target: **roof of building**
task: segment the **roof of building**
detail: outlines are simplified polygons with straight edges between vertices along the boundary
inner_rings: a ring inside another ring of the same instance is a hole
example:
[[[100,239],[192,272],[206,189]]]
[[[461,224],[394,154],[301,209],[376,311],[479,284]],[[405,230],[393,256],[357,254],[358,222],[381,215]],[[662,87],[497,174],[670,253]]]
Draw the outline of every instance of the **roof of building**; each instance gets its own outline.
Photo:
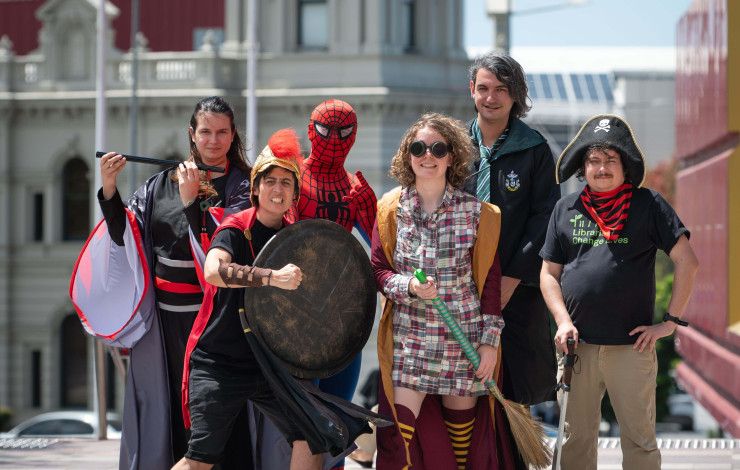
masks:
[[[531,73],[543,72],[548,73],[556,72],[573,73],[606,73],[618,71],[656,71],[671,72],[675,71],[676,61],[676,47],[513,47],[510,55],[520,62],[526,72]],[[488,51],[491,48],[470,48],[466,50],[471,58]]]

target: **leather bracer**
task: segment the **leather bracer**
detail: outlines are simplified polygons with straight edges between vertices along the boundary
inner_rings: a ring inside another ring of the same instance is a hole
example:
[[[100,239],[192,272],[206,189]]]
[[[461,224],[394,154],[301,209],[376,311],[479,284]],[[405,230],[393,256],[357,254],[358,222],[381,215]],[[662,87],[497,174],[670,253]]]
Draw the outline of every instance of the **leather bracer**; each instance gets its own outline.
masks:
[[[264,285],[262,279],[267,277],[267,285],[269,285],[272,272],[270,269],[241,265],[234,263],[227,263],[223,260],[219,260],[219,265],[218,272],[224,283],[228,286],[237,285],[247,287],[260,287]]]

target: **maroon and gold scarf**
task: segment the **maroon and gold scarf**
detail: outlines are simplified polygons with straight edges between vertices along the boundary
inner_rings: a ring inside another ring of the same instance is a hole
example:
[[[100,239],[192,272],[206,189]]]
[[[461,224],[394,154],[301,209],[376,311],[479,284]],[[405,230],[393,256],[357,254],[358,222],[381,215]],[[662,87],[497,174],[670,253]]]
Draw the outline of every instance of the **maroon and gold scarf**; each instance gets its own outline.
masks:
[[[627,219],[632,195],[633,185],[629,183],[625,183],[613,190],[606,192],[597,192],[590,190],[587,185],[581,193],[580,198],[586,210],[597,224],[606,240],[611,241],[617,240],[622,229]]]

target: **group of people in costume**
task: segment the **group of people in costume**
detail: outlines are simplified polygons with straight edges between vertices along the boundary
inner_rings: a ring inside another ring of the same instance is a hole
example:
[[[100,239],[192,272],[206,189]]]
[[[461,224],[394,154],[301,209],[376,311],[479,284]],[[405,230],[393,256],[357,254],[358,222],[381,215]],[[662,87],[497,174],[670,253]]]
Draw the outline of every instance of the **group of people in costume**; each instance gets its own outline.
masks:
[[[88,240],[73,273],[71,294],[85,329],[114,346],[130,348],[119,468],[340,468],[354,438],[369,431],[367,420],[377,424],[377,469],[526,469],[502,405],[488,396],[484,382],[495,380],[506,398],[527,406],[555,399],[567,338],[575,338],[580,361],[567,411],[570,435],[562,450],[563,469],[595,468],[600,402],[607,389],[621,425],[625,468],[660,468],[655,436],[655,340],[673,333],[685,309],[697,267],[688,231],[660,194],[641,187],[645,171],[643,155],[627,122],[614,115],[601,115],[587,122],[556,162],[545,139],[521,120],[530,109],[523,69],[512,57],[488,54],[476,59],[470,69],[469,88],[477,113],[467,125],[442,113],[425,113],[406,130],[390,163],[390,174],[400,185],[379,199],[360,173],[348,173],[344,164],[357,135],[358,118],[349,103],[334,99],[318,104],[308,122],[309,156],[304,160],[297,133],[287,128],[273,134],[251,168],[246,162],[231,108],[219,97],[199,101],[189,126],[190,156],[183,164],[154,175],[124,204],[115,186],[127,159],[112,151],[99,161],[103,185],[97,196],[105,218]],[[273,269],[255,264],[259,252],[280,229],[304,219],[332,220],[350,232],[355,227],[370,246],[370,262],[377,288],[384,298],[378,336],[380,373],[378,416],[350,404],[362,362],[359,354],[340,373],[313,383],[292,377],[250,331],[243,300],[257,289],[299,290],[307,267],[290,263]],[[672,300],[664,322],[653,326],[655,254],[658,248],[668,253],[676,268]],[[481,358],[475,370],[431,302],[437,298],[446,304]],[[584,190],[560,199],[559,183],[576,174],[587,181]],[[223,167],[223,174],[200,170],[198,164]],[[425,283],[413,276],[418,268],[428,275]],[[553,342],[550,313],[558,326]],[[118,324],[109,319],[113,313],[126,320]],[[282,447],[266,437],[279,437]]]

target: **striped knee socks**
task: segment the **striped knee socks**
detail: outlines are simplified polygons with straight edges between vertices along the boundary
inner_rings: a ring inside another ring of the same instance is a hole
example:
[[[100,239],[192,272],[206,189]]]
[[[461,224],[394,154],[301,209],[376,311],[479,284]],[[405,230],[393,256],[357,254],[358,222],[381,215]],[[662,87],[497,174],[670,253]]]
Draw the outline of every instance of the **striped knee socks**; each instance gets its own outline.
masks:
[[[467,463],[467,459],[471,441],[473,428],[475,421],[476,409],[472,408],[465,410],[454,410],[443,407],[443,415],[457,463],[458,470],[464,470]]]

